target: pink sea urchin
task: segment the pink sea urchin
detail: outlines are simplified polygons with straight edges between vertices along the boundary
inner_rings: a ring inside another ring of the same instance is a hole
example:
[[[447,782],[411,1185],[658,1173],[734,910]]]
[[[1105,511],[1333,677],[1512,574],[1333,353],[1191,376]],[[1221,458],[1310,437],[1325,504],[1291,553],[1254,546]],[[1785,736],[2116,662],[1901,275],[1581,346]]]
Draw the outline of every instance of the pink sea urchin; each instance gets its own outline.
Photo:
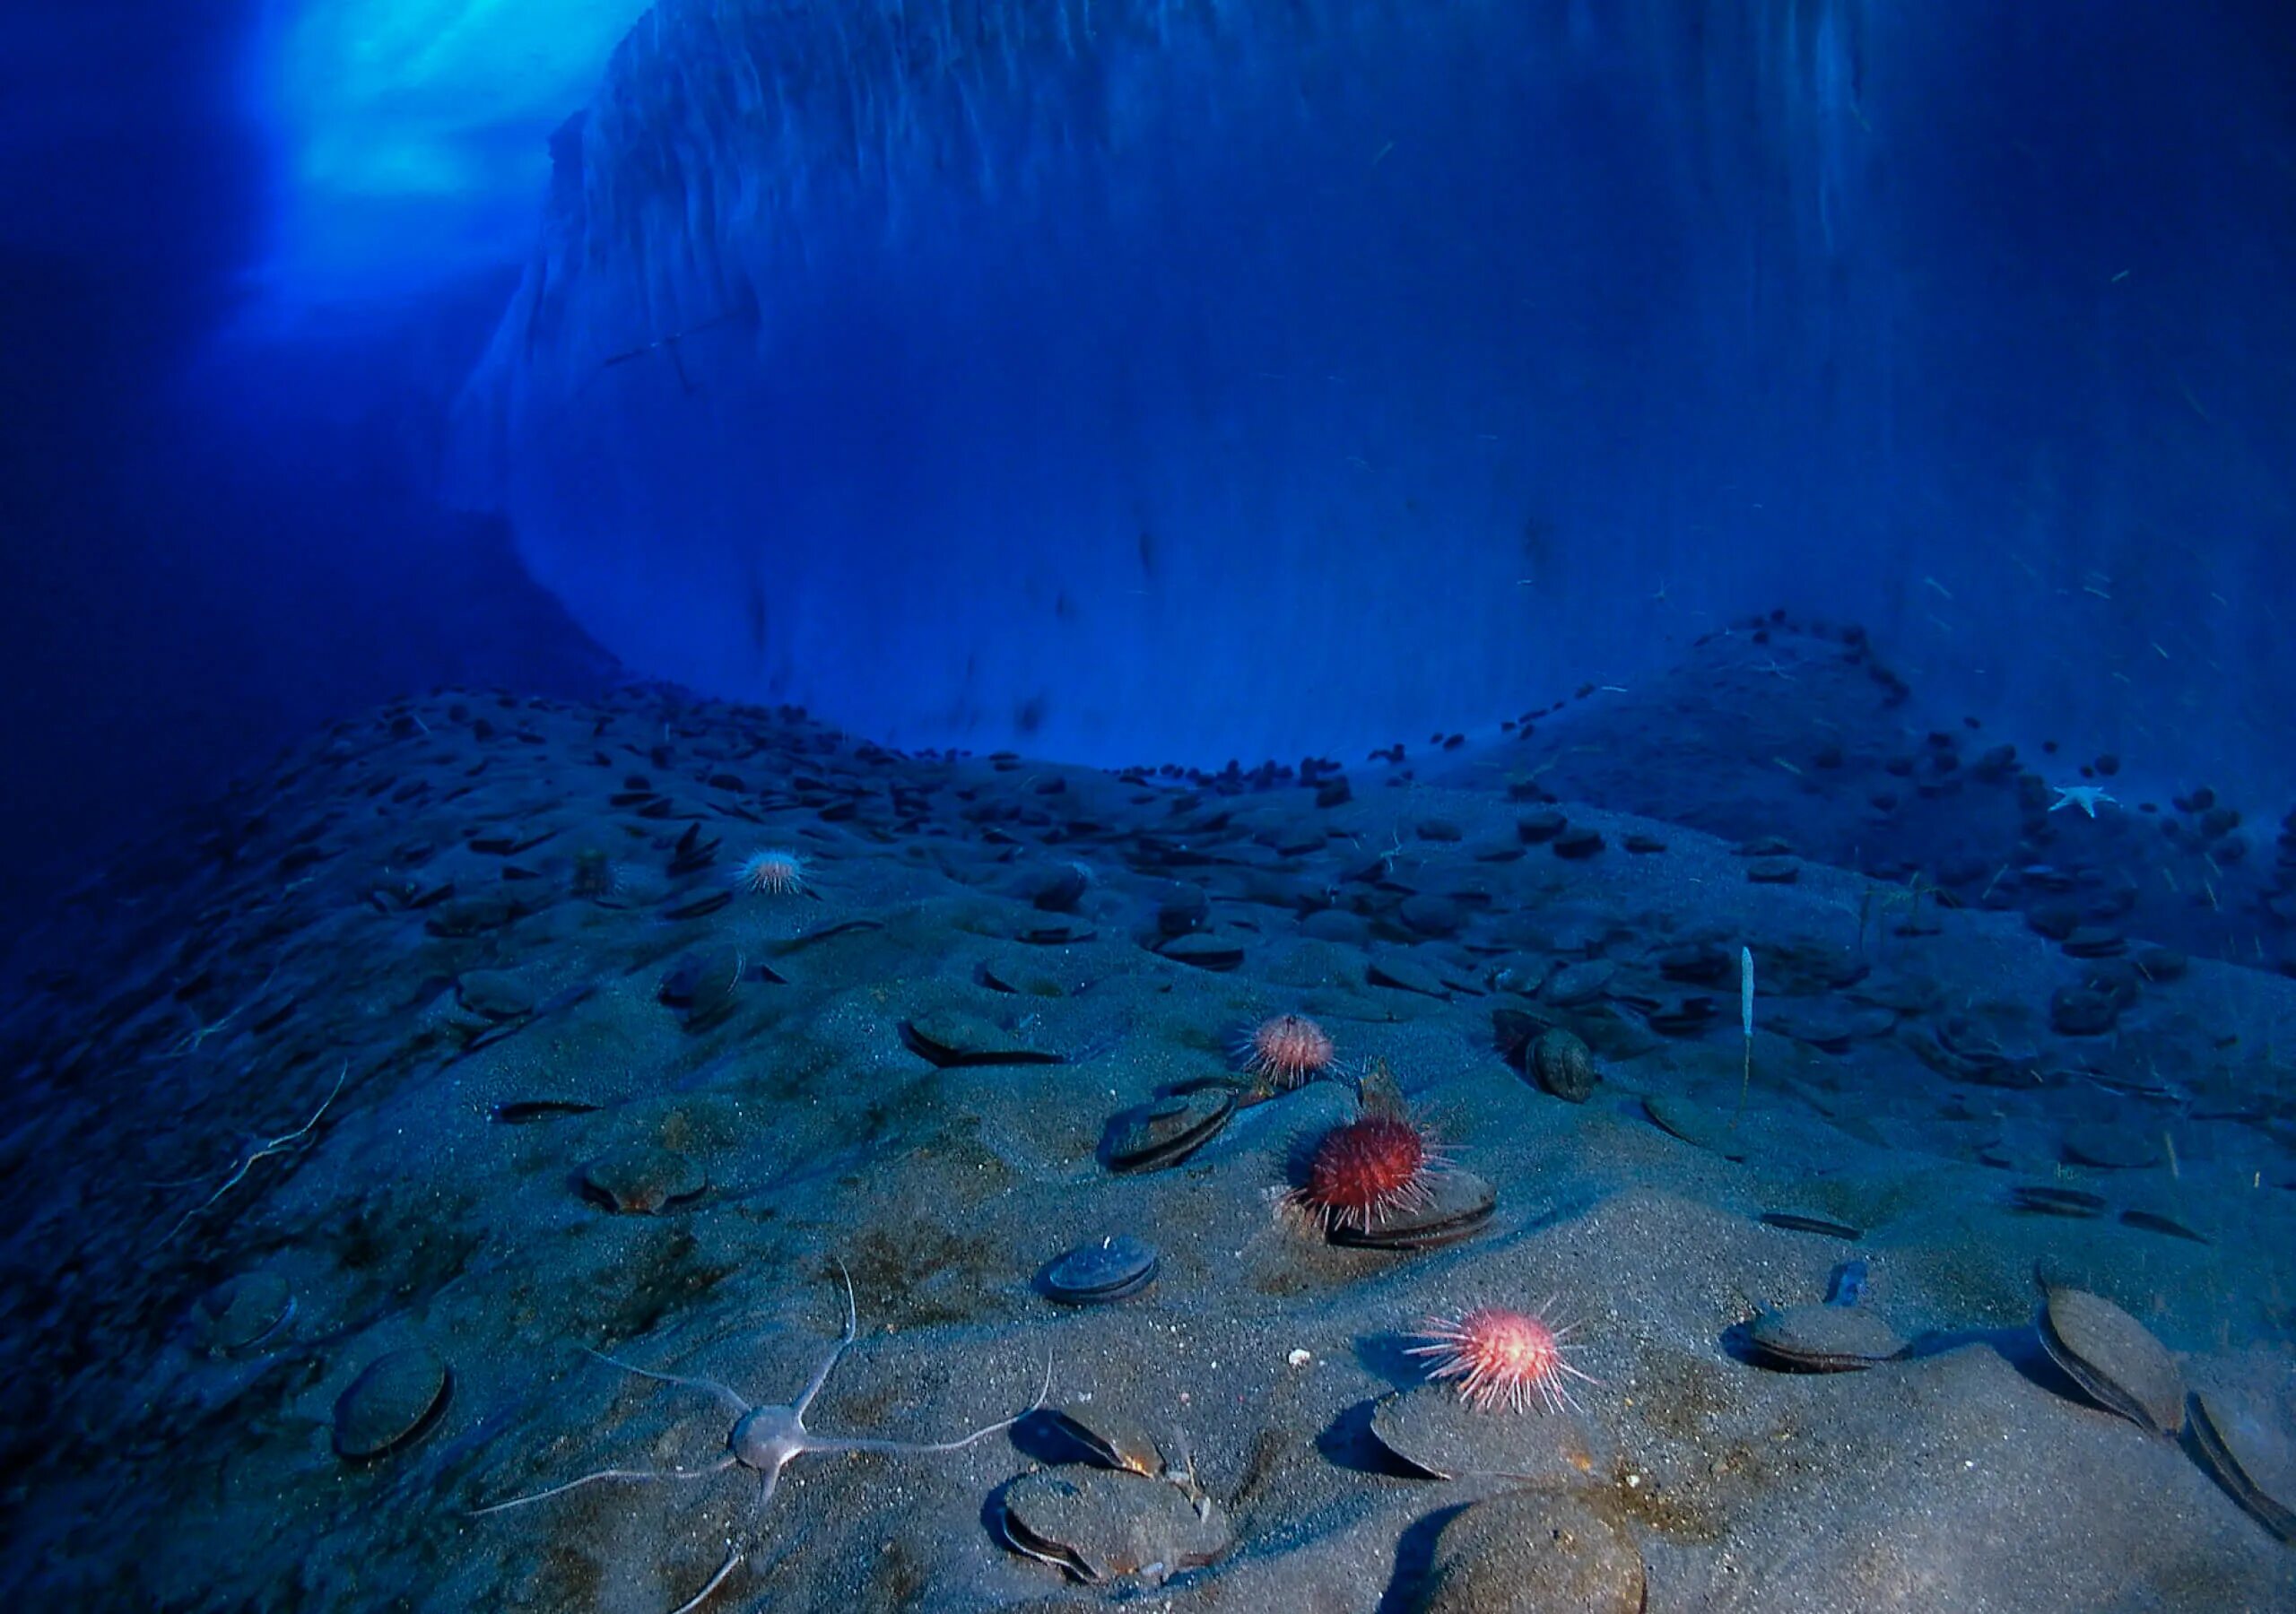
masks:
[[[784,849],[767,849],[752,855],[743,862],[736,872],[736,883],[741,889],[767,895],[782,896],[796,894],[805,889],[805,861],[796,852]]]
[[[1317,1022],[1302,1015],[1285,1013],[1265,1020],[1251,1030],[1243,1051],[1245,1069],[1284,1089],[1294,1088],[1322,1074],[1331,1067],[1335,1053],[1333,1041]]]
[[[1539,1314],[1484,1306],[1457,1315],[1430,1318],[1419,1335],[1428,1342],[1410,1349],[1409,1354],[1431,1358],[1431,1379],[1457,1381],[1461,1400],[1483,1410],[1502,1403],[1521,1412],[1534,1394],[1552,1412],[1574,1406],[1566,1380],[1596,1381],[1564,1359],[1561,1344],[1570,1329],[1549,1324]]]

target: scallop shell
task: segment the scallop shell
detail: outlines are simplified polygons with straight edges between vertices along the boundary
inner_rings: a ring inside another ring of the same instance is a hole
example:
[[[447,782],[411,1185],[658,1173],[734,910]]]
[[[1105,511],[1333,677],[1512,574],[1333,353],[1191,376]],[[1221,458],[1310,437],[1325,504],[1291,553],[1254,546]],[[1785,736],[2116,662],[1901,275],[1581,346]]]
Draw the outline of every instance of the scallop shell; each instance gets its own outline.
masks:
[[[1571,1610],[1575,1614],[1640,1614],[1647,1605],[1646,1572],[1638,1549],[1626,1529],[1609,1511],[1577,1496],[1518,1490],[1465,1508],[1444,1524],[1436,1543],[1431,1572],[1411,1606],[1415,1614],[1492,1614],[1502,1610]]]
[[[2173,1436],[2183,1427],[2185,1388],[2181,1373],[2165,1348],[2140,1322],[2109,1301],[2085,1290],[2048,1286],[2038,1324],[2041,1342],[2053,1358],[2092,1400],[2153,1433]]]
[[[1097,1400],[1092,1404],[1048,1410],[1050,1425],[1088,1459],[1104,1467],[1153,1479],[1165,1476],[1169,1467],[1161,1445],[1141,1424],[1122,1410]]]
[[[943,1068],[988,1065],[1048,1064],[1064,1063],[1064,1055],[1049,1048],[1038,1046],[1026,1034],[1004,1028],[985,1016],[959,1009],[944,1007],[926,1010],[903,1023],[901,1029],[908,1046],[931,1063]]]
[[[1239,1087],[1223,1080],[1185,1083],[1110,1119],[1103,1148],[1109,1168],[1118,1173],[1157,1168],[1179,1164],[1226,1127],[1237,1106]]]
[[[1761,1313],[1748,1327],[1748,1339],[1754,1356],[1765,1365],[1792,1371],[1821,1373],[1862,1370],[1895,1357],[1905,1349],[1905,1341],[1867,1308],[1836,1305],[1800,1305]]]
[[[1142,1292],[1154,1281],[1159,1271],[1159,1258],[1154,1247],[1129,1235],[1118,1235],[1074,1249],[1050,1264],[1040,1281],[1046,1295],[1067,1305],[1096,1305],[1122,1299]]]
[[[274,1335],[291,1319],[296,1306],[288,1280],[274,1271],[258,1271],[234,1276],[211,1288],[195,1306],[194,1323],[204,1348],[215,1355],[230,1355],[248,1350]]]
[[[2296,1464],[2289,1463],[2289,1444],[2283,1438],[2276,1453],[2269,1450],[2269,1436],[2224,1413],[2225,1409],[2196,1391],[2187,1404],[2194,1446],[2205,1465],[2242,1508],[2281,1541],[2296,1545],[2296,1513],[2261,1487],[2251,1465],[2276,1454],[2283,1480],[2296,1479]],[[2243,1462],[2241,1452],[2246,1451],[2251,1462]]]
[[[1425,1202],[1404,1207],[1361,1228],[1333,1224],[1326,1236],[1335,1245],[1408,1252],[1437,1248],[1471,1237],[1487,1226],[1495,1211],[1496,1192],[1491,1184],[1472,1172],[1450,1167],[1428,1174]]]
[[[452,1374],[446,1361],[428,1347],[417,1346],[387,1353],[375,1359],[340,1395],[335,1406],[334,1445],[338,1454],[349,1460],[374,1458],[409,1441],[435,1421],[451,1395]]]
[[[618,1145],[586,1166],[581,1181],[586,1195],[620,1213],[655,1214],[700,1193],[707,1185],[707,1173],[700,1163],[679,1152],[654,1144],[639,1143]]]
[[[1021,1553],[1058,1565],[1079,1580],[1093,1585],[1131,1575],[1157,1585],[1180,1571],[1210,1564],[1227,1550],[1233,1535],[1221,1510],[1208,1498],[1193,1500],[1173,1483],[1113,1469],[1045,1469],[1023,1475],[1005,1488],[999,1510],[999,1524],[1007,1542]]]
[[[1526,1417],[1511,1411],[1472,1406],[1446,1386],[1426,1384],[1382,1395],[1373,1403],[1370,1427],[1378,1443],[1405,1464],[1435,1479],[1448,1480],[1472,1475],[1501,1475],[1557,1486],[1586,1480],[1599,1465],[1585,1426],[1569,1414]]]

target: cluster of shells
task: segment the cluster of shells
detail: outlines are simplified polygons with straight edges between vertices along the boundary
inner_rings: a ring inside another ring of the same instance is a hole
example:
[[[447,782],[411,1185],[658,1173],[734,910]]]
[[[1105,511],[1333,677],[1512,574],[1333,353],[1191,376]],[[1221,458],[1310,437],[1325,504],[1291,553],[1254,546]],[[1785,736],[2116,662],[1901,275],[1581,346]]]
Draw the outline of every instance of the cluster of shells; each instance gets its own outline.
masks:
[[[1151,1098],[1118,1114],[1108,1123],[1100,1153],[1109,1170],[1124,1174],[1165,1169],[1182,1164],[1220,1135],[1240,1110],[1284,1099],[1326,1080],[1348,1080],[1356,1093],[1358,1117],[1324,1135],[1327,1146],[1350,1126],[1361,1126],[1384,1117],[1406,1125],[1402,1097],[1383,1067],[1377,1066],[1344,1079],[1336,1067],[1315,1071],[1295,1083],[1254,1076],[1208,1076],[1162,1085]],[[1304,1184],[1295,1184],[1292,1201],[1333,1245],[1407,1254],[1438,1248],[1469,1238],[1488,1226],[1496,1210],[1497,1190],[1483,1176],[1429,1154],[1407,1193],[1357,1214],[1338,1214],[1318,1202]]]
[[[1021,1476],[1002,1489],[992,1515],[1005,1543],[1018,1553],[1053,1565],[1088,1585],[1132,1577],[1155,1585],[1187,1569],[1205,1566],[1223,1556],[1233,1542],[1233,1529],[1219,1505],[1200,1487],[1183,1449],[1170,1453],[1133,1417],[1109,1405],[1050,1410],[1041,1415],[1043,1429],[1061,1461]]]

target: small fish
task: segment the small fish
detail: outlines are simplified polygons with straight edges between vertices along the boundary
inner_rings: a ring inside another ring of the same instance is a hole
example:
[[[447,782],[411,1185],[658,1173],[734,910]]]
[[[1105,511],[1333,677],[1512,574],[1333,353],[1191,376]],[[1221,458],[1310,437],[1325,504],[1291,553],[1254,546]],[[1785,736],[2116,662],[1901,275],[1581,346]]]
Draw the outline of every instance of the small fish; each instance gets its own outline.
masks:
[[[1828,1306],[1847,1307],[1857,1305],[1863,1297],[1869,1275],[1869,1264],[1864,1258],[1853,1258],[1838,1265],[1831,1273],[1825,1302]]]

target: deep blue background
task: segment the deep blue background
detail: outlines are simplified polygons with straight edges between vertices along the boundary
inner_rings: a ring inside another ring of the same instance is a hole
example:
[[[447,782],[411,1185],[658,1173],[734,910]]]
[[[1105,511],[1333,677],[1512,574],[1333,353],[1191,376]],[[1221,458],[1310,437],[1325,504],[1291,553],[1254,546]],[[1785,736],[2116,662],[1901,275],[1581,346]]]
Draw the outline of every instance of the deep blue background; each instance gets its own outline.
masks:
[[[272,155],[244,100],[249,6],[92,0],[86,5],[12,7],[0,30],[0,913],[13,916],[94,872],[111,846],[161,834],[179,811],[321,723],[405,691],[454,680],[501,680],[543,690],[594,688],[600,659],[517,568],[500,525],[442,508],[432,496],[444,405],[516,278],[509,264],[425,285],[418,299],[379,299],[302,321],[292,342],[219,340],[245,319],[275,195]]]
[[[2284,624],[2296,343],[2285,49],[2238,9],[1735,1],[1589,6],[1359,0],[1270,9],[1100,4],[1087,46],[1047,27],[986,52],[881,25],[874,12],[721,15],[675,5],[637,31],[561,156],[539,255],[459,417],[471,497],[510,515],[525,555],[588,628],[630,659],[722,693],[798,699],[861,732],[906,743],[1020,744],[1100,762],[1342,751],[1495,718],[1587,681],[1631,683],[1669,663],[1686,638],[1769,605],[1870,625],[1888,660],[1946,710],[1981,712],[2009,737],[2120,753],[2161,794],[2204,775],[2255,804],[2296,789],[2281,718],[2296,672]]]
[[[2284,8],[2255,3],[1803,7],[1854,20],[1847,82],[1687,22],[1769,10],[1651,3],[1613,9],[1529,5],[1492,36],[1421,31],[1410,51],[1166,59],[990,110],[998,161],[1039,181],[983,197],[976,173],[902,169],[899,219],[827,187],[777,215],[795,239],[727,230],[714,279],[636,298],[604,273],[523,373],[535,411],[486,470],[530,560],[611,645],[735,692],[793,694],[868,730],[1105,756],[1318,749],[1494,718],[1593,679],[1630,679],[1730,612],[1775,601],[1866,618],[1916,680],[2028,740],[2041,731],[2271,791],[2289,786],[2287,588],[2296,416],[2296,53]],[[470,252],[503,231],[396,230],[355,302],[237,340],[283,200],[279,134],[249,106],[250,13],[110,0],[7,21],[0,159],[0,753],[9,759],[0,898],[28,900],[326,716],[448,678],[586,688],[597,663],[511,563],[509,534],[433,499],[449,411],[521,269]],[[487,140],[534,156],[480,199],[494,219],[537,216],[551,108]],[[733,311],[684,351],[710,395],[698,403],[660,362],[596,369],[601,357]],[[1065,155],[1044,143],[1064,108],[1130,137]]]

